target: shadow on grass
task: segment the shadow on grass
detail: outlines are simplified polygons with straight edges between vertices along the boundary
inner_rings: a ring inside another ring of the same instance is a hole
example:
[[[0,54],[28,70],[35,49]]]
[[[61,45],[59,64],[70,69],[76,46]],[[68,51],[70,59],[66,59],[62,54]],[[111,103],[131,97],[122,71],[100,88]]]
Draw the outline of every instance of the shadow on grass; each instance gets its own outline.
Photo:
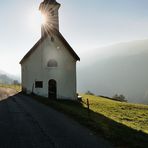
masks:
[[[75,101],[59,100],[56,101],[41,97],[37,96],[33,96],[31,97],[43,104],[54,108],[68,115],[76,120],[83,125],[84,125],[91,129],[95,134],[100,135],[112,142],[116,147],[133,148],[147,148],[148,146],[148,134],[141,132],[143,131],[138,131],[120,123],[116,122],[113,120],[104,116],[104,115],[94,112],[91,109],[88,113],[88,109],[86,108],[81,104]]]

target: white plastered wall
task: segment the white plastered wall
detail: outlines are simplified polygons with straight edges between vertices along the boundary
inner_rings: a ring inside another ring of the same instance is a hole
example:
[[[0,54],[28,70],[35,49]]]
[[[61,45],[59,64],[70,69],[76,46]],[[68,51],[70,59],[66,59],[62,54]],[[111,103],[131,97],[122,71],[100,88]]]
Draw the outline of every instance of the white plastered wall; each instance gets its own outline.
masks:
[[[48,97],[48,82],[51,78],[52,79],[56,80],[57,84],[57,98],[62,99],[76,99],[76,61],[70,53],[62,43],[55,35],[53,43],[51,40],[51,37],[46,38],[41,44],[22,65],[22,81],[23,87],[27,88],[27,92],[30,93],[33,91],[35,93],[42,96]],[[58,65],[57,67],[51,68],[47,67],[47,64],[50,59],[54,59],[57,61]],[[43,81],[43,88],[35,88],[34,86],[34,82],[36,81]]]

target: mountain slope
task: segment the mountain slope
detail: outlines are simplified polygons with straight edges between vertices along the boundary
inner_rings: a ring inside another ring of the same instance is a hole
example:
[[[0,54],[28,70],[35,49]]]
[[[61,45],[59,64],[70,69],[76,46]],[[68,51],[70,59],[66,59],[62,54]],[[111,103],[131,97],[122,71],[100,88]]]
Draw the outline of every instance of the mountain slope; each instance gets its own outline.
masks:
[[[148,40],[143,40],[139,41],[136,41],[125,43],[118,44],[113,46],[102,48],[100,48],[94,52],[94,56],[90,57],[89,57],[91,64],[87,66],[81,66],[79,67],[78,76],[79,88],[80,92],[84,92],[88,90],[89,90],[99,95],[104,95],[112,97],[116,93],[125,95],[127,98],[129,102],[133,102],[148,103],[148,66],[147,68],[148,60]],[[88,63],[88,59],[87,57],[87,61]],[[85,57],[84,60],[86,60]]]
[[[1,70],[0,71],[0,83],[8,84],[12,84],[13,82],[14,81],[13,76],[12,76]]]

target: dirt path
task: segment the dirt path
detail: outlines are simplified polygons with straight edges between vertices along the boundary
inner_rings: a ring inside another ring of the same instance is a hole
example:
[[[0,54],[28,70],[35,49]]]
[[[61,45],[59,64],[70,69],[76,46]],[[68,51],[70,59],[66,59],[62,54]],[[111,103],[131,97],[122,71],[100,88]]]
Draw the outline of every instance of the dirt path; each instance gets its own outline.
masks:
[[[17,93],[17,91],[13,89],[9,88],[6,88],[0,87],[0,100],[3,100],[9,97],[10,96],[12,96]]]

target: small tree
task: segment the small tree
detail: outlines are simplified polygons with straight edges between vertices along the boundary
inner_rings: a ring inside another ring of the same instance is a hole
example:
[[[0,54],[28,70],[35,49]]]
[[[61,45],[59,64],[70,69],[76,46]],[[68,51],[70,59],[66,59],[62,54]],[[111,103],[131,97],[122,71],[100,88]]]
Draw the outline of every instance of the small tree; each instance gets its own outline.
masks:
[[[119,95],[118,97],[118,94],[116,94],[111,98],[116,99],[118,99]]]
[[[92,92],[88,90],[85,94],[90,95],[94,95],[94,93],[92,93]]]
[[[112,98],[115,100],[123,102],[127,102],[127,101],[124,95],[120,94],[121,95],[115,94]]]

